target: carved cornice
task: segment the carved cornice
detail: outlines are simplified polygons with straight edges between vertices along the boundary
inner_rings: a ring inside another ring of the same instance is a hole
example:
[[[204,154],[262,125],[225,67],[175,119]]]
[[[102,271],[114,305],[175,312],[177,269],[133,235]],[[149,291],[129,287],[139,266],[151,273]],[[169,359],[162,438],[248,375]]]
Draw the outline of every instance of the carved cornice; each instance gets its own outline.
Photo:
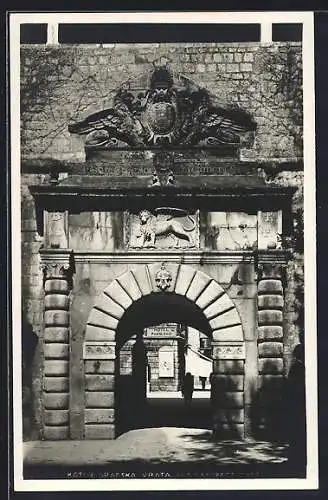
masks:
[[[74,251],[74,261],[77,263],[102,263],[106,264],[111,263],[129,263],[133,264],[154,263],[163,261],[186,264],[196,264],[200,265],[213,264],[256,263],[257,256],[254,252],[249,250],[241,251],[210,251],[206,252],[197,250],[165,250],[154,249],[147,251],[140,250],[134,251],[122,251],[112,252],[100,251],[96,252]],[[271,252],[270,257],[271,261],[284,263],[288,261],[288,256],[283,250]]]

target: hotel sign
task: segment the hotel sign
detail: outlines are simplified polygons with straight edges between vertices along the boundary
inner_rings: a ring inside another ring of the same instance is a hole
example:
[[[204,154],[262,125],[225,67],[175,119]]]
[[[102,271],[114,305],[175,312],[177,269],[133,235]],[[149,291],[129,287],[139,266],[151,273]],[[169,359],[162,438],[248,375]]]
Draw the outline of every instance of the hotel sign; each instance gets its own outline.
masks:
[[[178,326],[175,324],[162,324],[160,325],[153,326],[145,329],[145,335],[148,336],[163,336],[167,337],[176,336],[178,333]]]

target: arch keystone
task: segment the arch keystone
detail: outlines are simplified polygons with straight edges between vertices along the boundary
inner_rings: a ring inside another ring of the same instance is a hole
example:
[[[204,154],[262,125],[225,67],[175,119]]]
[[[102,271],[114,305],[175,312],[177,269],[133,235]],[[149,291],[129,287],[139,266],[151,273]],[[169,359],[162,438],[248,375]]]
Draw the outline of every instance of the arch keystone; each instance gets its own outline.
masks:
[[[147,265],[152,288],[152,291],[156,293],[163,290],[157,285],[156,280],[157,273],[164,267],[165,271],[167,271],[171,277],[170,285],[167,289],[168,292],[174,291],[178,273],[179,265],[174,263],[168,263],[165,262],[161,263],[156,263]]]

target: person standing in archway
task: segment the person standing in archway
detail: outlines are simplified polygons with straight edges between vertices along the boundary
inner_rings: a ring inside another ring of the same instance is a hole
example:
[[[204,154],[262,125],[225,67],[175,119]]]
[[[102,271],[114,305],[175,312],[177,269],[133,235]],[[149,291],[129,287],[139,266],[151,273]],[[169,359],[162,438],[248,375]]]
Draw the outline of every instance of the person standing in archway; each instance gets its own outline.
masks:
[[[185,375],[185,376],[183,381],[182,392],[184,399],[185,404],[191,404],[194,388],[194,379],[193,375],[189,372],[188,371]]]

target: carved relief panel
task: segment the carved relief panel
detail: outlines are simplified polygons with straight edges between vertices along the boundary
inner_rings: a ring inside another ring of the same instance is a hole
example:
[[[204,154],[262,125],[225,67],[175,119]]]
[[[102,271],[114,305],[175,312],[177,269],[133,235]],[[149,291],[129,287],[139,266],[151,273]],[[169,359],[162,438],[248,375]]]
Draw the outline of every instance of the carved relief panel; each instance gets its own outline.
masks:
[[[277,249],[281,248],[282,234],[282,211],[267,212],[258,211],[258,249]]]
[[[151,249],[181,249],[185,248],[192,249],[199,249],[199,216],[198,211],[190,213],[183,209],[168,207],[161,207],[150,210],[142,210],[137,213],[125,213],[125,243],[128,248]]]
[[[207,226],[205,230],[206,240],[207,245],[213,249],[218,250],[251,250],[257,247],[257,214],[249,214],[242,212],[211,212],[207,214]]]
[[[67,212],[48,212],[46,211],[44,215],[45,233],[45,246],[52,248],[68,248],[68,237],[67,216]]]

